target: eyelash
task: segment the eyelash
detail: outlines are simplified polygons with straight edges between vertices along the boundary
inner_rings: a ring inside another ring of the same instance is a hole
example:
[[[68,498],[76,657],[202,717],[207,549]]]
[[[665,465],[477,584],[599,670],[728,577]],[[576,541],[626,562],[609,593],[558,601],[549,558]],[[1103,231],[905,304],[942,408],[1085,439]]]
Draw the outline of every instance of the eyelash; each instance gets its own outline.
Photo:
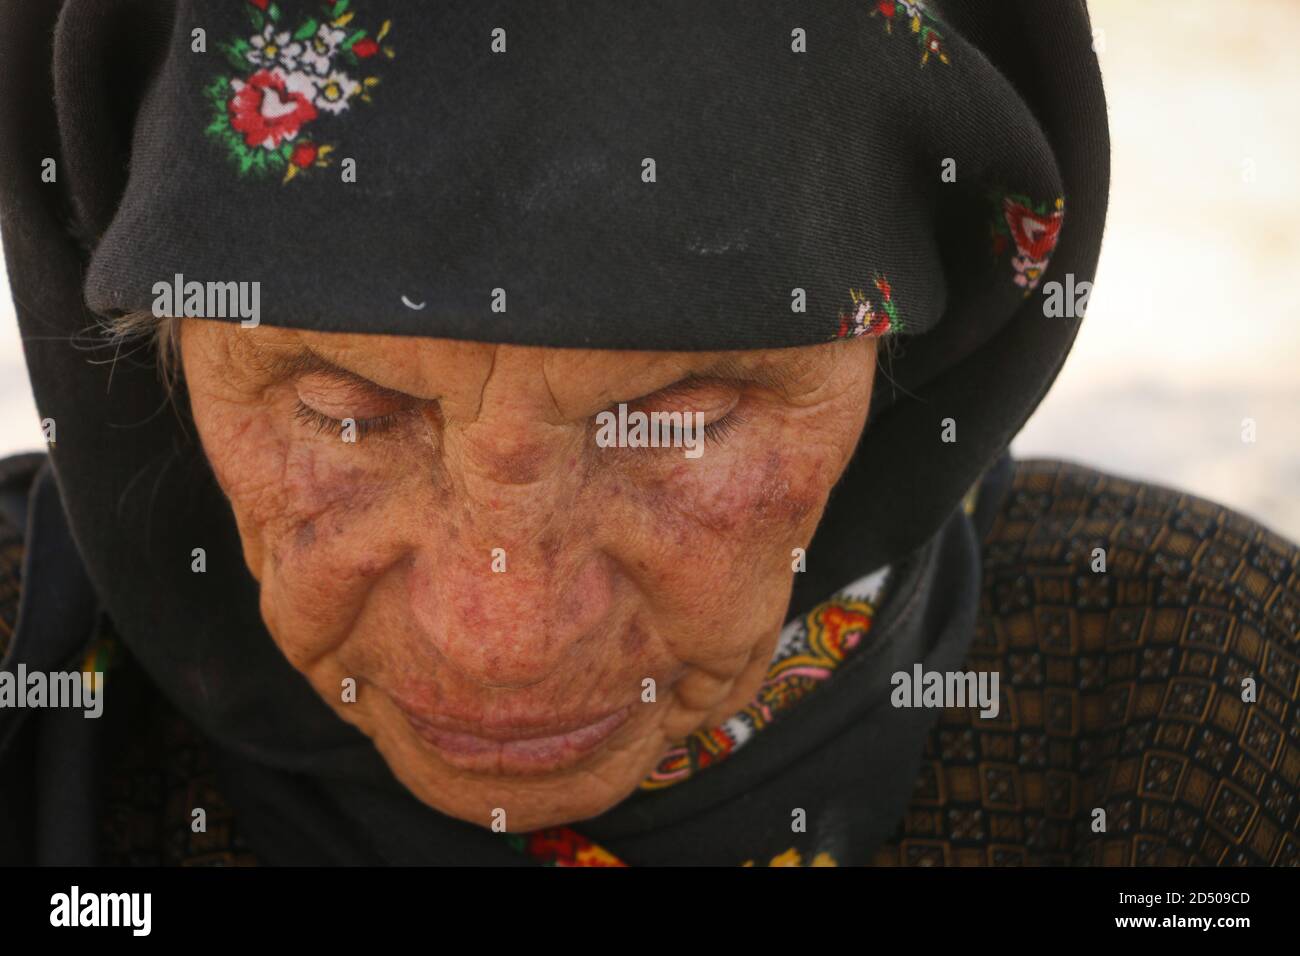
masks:
[[[294,417],[305,426],[313,429],[319,434],[338,431],[342,429],[344,421],[323,414],[307,405],[299,398],[294,409]],[[370,434],[380,434],[392,428],[402,417],[403,413],[399,412],[366,419],[354,419],[358,437],[363,437]]]
[[[705,425],[703,430],[706,440],[718,444],[722,444],[744,423],[744,419],[735,409],[715,421]]]
[[[305,426],[320,434],[340,431],[343,426],[343,420],[328,416],[312,408],[299,399],[294,410],[294,417]],[[723,444],[744,422],[744,418],[734,410],[703,427],[705,439],[716,444]],[[386,432],[398,424],[404,413],[398,412],[366,419],[354,419],[359,437]]]

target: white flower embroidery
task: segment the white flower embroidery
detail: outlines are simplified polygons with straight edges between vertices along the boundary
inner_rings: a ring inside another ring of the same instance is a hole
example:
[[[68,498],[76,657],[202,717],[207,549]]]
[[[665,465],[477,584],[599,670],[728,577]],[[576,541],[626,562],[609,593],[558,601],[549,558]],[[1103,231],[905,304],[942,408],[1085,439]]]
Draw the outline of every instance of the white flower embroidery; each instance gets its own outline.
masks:
[[[318,109],[337,114],[348,108],[349,100],[361,89],[361,85],[343,72],[335,70],[326,77],[318,81],[315,105]]]
[[[1014,280],[1017,285],[1023,288],[1031,289],[1035,288],[1040,277],[1047,266],[1048,260],[1044,259],[1036,261],[1027,256],[1020,255],[1013,257],[1012,264],[1017,273]]]
[[[870,301],[862,300],[858,305],[852,317],[853,326],[848,334],[858,336],[866,333],[873,318],[872,309]]]
[[[319,75],[323,76],[329,73],[332,59],[345,38],[345,30],[331,28],[330,24],[322,24],[315,35],[307,41],[305,50],[302,56],[303,63]]]
[[[286,31],[276,34],[273,25],[268,24],[261,35],[252,37],[250,41],[250,49],[245,56],[252,64],[266,68],[280,67],[287,71],[296,70],[303,53],[303,44],[291,41],[291,34]]]

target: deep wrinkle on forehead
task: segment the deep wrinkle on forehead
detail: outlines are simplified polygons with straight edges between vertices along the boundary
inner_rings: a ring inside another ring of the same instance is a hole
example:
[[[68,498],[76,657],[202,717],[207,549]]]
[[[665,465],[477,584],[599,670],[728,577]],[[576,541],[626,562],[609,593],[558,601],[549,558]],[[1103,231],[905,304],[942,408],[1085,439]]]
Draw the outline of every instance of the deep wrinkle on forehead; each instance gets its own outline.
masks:
[[[619,402],[631,403],[709,383],[758,386],[786,395],[816,389],[828,376],[845,343],[836,342],[821,346],[742,352],[651,352],[565,349],[530,346],[505,346],[449,340],[348,334],[335,344],[326,333],[298,333],[290,340],[258,341],[251,335],[244,342],[257,370],[279,382],[311,374],[327,374],[356,387],[368,389],[377,394],[429,401],[444,397],[433,378],[452,374],[462,378],[461,387],[477,387],[476,418],[489,382],[503,364],[536,364],[546,397],[560,419],[578,420]],[[421,382],[397,381],[402,372],[377,382],[380,366],[394,359],[416,369]],[[460,359],[467,349],[482,356],[486,370],[480,383],[464,379],[467,369]]]

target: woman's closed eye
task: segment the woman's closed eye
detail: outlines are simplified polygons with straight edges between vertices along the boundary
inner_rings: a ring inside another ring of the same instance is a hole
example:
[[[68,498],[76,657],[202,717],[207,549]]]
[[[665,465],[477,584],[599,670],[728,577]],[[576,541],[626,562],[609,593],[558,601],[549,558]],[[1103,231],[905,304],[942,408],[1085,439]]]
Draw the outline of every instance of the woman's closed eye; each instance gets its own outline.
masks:
[[[363,381],[324,373],[312,373],[301,378],[296,384],[297,396],[293,413],[296,420],[319,433],[339,432],[351,422],[359,435],[378,434],[390,430],[418,411],[423,402],[411,396]]]
[[[295,398],[292,414],[297,422],[319,435],[344,434],[350,425],[357,437],[388,433],[418,414],[428,401],[380,385],[346,371],[331,368],[300,373],[293,382]],[[673,431],[673,445],[688,444],[698,432],[706,442],[722,443],[746,421],[740,411],[743,390],[735,382],[694,377],[681,380],[652,394],[624,403],[627,413],[640,412]]]
[[[684,441],[684,429],[694,429],[697,422],[702,426],[703,436],[708,441],[720,443],[728,438],[745,420],[739,409],[741,404],[741,391],[734,384],[697,379],[686,379],[652,395],[627,404],[628,412],[641,412],[646,415],[672,416],[675,445]],[[676,428],[676,420],[682,421],[683,428]]]

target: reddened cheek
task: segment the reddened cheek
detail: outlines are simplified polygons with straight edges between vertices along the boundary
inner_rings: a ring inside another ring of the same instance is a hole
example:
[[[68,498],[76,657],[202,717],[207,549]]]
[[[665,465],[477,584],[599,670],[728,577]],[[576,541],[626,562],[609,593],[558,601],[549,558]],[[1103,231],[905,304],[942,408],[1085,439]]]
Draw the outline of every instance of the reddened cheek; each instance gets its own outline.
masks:
[[[804,462],[786,452],[771,450],[748,464],[728,482],[701,490],[698,513],[701,523],[718,533],[745,535],[747,525],[751,534],[765,535],[788,533],[800,527],[825,499],[825,490]]]
[[[259,583],[278,582],[277,586],[300,586],[305,575],[316,574],[322,583],[352,579],[379,560],[371,546],[390,538],[385,504],[390,493],[400,487],[400,476],[389,474],[394,456],[375,456],[372,448],[295,435],[290,429],[302,427],[288,419],[278,423],[270,410],[247,402],[207,401],[195,407],[195,422],[215,476],[234,512],[248,567]]]
[[[707,468],[693,462],[678,463],[643,493],[642,500],[663,519],[665,526],[682,543],[688,544],[704,530],[733,550],[750,549],[755,542],[776,543],[798,533],[818,515],[840,470],[834,454],[780,450],[768,447],[728,460],[723,467]]]

